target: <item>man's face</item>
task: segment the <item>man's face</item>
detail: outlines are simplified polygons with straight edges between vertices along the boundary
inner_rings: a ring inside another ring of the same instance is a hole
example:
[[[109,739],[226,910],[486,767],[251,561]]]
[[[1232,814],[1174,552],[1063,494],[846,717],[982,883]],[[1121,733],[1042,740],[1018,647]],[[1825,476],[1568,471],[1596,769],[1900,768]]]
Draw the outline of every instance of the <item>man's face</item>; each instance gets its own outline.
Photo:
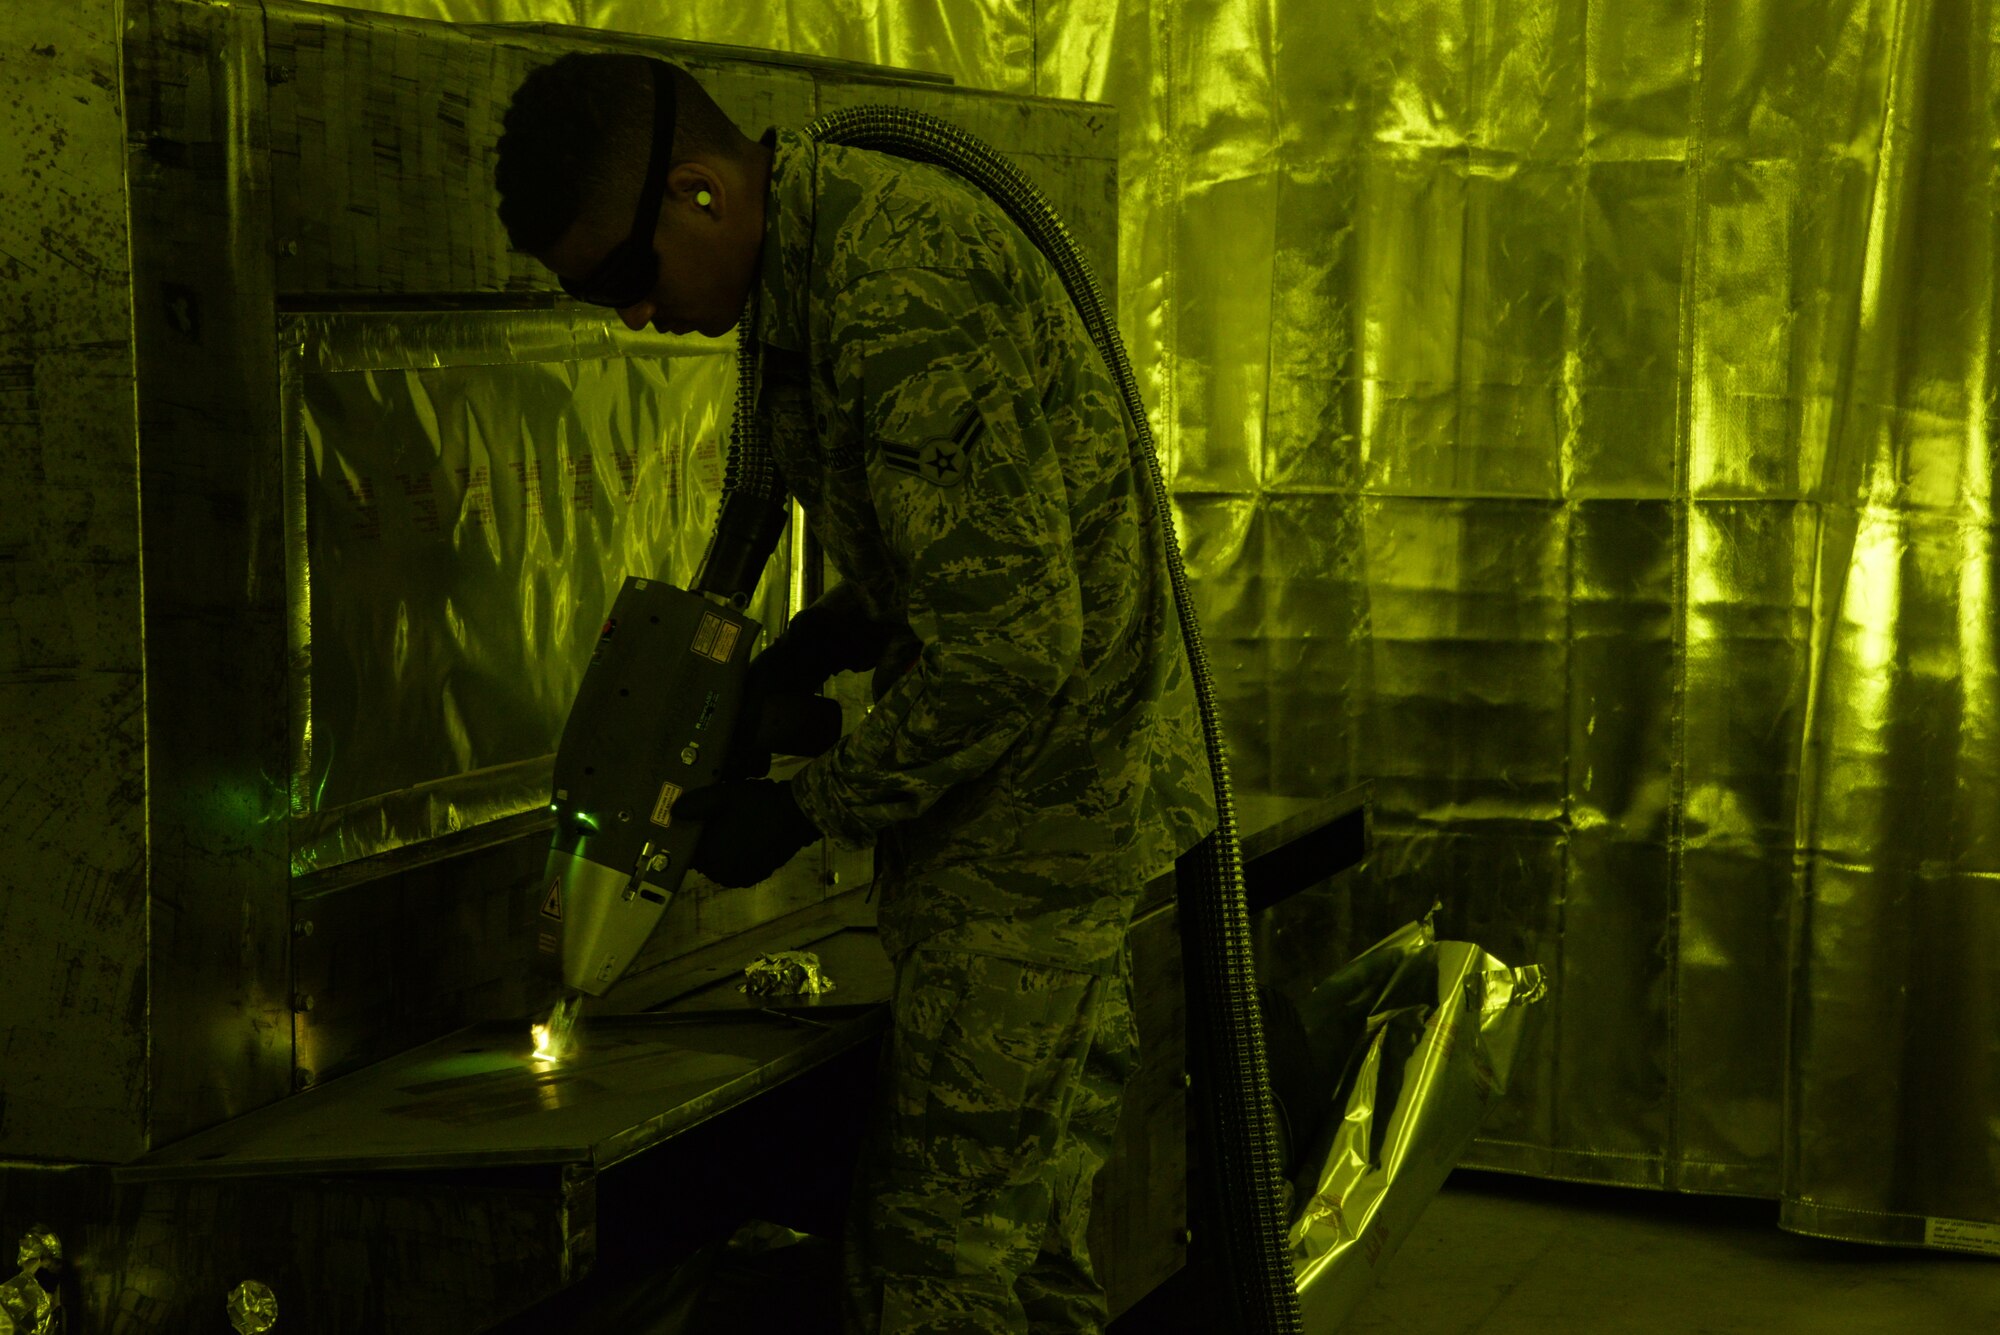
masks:
[[[722,337],[737,324],[754,277],[762,229],[762,198],[735,172],[697,160],[679,164],[668,175],[653,239],[659,274],[650,294],[617,309],[622,321],[635,332],[650,325],[661,332]],[[584,279],[630,234],[640,183],[635,179],[623,197],[603,207],[587,208],[557,242],[537,258],[561,278],[574,282]]]

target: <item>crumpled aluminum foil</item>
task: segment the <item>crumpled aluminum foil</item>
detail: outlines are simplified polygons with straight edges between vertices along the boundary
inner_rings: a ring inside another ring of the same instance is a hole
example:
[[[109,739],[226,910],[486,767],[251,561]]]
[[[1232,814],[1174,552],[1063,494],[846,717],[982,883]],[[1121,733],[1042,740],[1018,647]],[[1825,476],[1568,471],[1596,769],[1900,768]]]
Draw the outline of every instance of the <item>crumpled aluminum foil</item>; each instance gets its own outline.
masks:
[[[1289,1242],[1307,1330],[1336,1330],[1375,1284],[1380,1264],[1393,1254],[1470,1145],[1485,1114],[1505,1091],[1528,1007],[1547,992],[1538,966],[1511,968],[1470,943],[1434,939],[1435,907],[1423,922],[1411,923],[1364,952],[1315,991],[1313,1009],[1329,1024],[1367,1016],[1334,1097],[1342,1116],[1330,1118],[1300,1162]]]
[[[22,1239],[18,1253],[20,1272],[0,1285],[0,1335],[49,1335],[56,1330],[60,1314],[56,1300],[37,1277],[37,1272],[46,1269],[53,1273],[61,1269],[62,1249],[59,1237],[38,1223]]]
[[[247,1280],[237,1286],[229,1295],[228,1312],[232,1326],[241,1335],[258,1335],[272,1329],[278,1317],[278,1305],[273,1291],[261,1281]]]
[[[834,990],[835,984],[824,972],[817,954],[806,951],[781,951],[763,955],[745,967],[745,983],[738,989],[750,996],[771,997],[803,995],[817,996]]]
[[[44,1225],[36,1224],[24,1235],[18,1248],[18,1263],[24,1271],[40,1267],[59,1269],[63,1258],[62,1244],[58,1235]]]

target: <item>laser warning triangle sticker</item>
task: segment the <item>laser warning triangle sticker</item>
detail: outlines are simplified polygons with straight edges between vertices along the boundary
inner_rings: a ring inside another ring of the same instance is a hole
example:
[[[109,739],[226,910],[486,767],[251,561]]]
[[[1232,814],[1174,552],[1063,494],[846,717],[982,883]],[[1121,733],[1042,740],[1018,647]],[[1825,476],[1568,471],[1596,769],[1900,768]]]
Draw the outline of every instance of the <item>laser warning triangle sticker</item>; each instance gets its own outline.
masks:
[[[547,896],[540,910],[541,915],[558,922],[562,921],[563,917],[561,890],[561,880],[558,876],[550,884]]]

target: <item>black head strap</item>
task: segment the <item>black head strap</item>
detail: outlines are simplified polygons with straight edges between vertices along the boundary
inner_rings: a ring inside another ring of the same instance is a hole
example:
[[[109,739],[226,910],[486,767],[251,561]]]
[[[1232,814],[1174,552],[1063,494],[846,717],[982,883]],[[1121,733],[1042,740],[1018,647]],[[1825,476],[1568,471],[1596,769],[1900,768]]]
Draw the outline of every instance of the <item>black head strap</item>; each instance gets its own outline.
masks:
[[[660,203],[671,166],[676,113],[676,89],[671,67],[658,59],[648,59],[652,72],[654,115],[647,173],[635,217],[632,238],[651,247],[651,229],[657,225]]]

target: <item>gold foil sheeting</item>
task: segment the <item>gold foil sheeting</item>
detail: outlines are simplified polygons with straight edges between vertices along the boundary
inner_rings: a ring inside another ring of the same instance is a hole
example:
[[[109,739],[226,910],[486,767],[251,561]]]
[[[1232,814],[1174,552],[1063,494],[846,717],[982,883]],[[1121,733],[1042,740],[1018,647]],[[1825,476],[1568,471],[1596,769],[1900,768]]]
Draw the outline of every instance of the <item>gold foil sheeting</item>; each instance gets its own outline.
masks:
[[[307,593],[293,637],[298,696],[310,705],[295,723],[294,869],[301,874],[545,806],[550,758],[607,606],[627,572],[688,583],[705,549],[720,489],[734,367],[733,343],[636,335],[589,312],[471,312],[447,314],[334,314],[297,317],[285,334],[295,351],[286,371],[306,523],[293,526],[295,564]],[[783,579],[767,581],[763,601],[785,596]]]
[[[1335,997],[1368,1017],[1337,1091],[1337,1115],[1305,1157],[1289,1234],[1296,1281],[1310,1329],[1335,1330],[1374,1286],[1381,1264],[1396,1250],[1464,1153],[1489,1109],[1504,1093],[1529,1006],[1546,994],[1539,968],[1512,969],[1469,943],[1436,940],[1429,920],[1403,928],[1358,957],[1314,992],[1322,1004]]]

